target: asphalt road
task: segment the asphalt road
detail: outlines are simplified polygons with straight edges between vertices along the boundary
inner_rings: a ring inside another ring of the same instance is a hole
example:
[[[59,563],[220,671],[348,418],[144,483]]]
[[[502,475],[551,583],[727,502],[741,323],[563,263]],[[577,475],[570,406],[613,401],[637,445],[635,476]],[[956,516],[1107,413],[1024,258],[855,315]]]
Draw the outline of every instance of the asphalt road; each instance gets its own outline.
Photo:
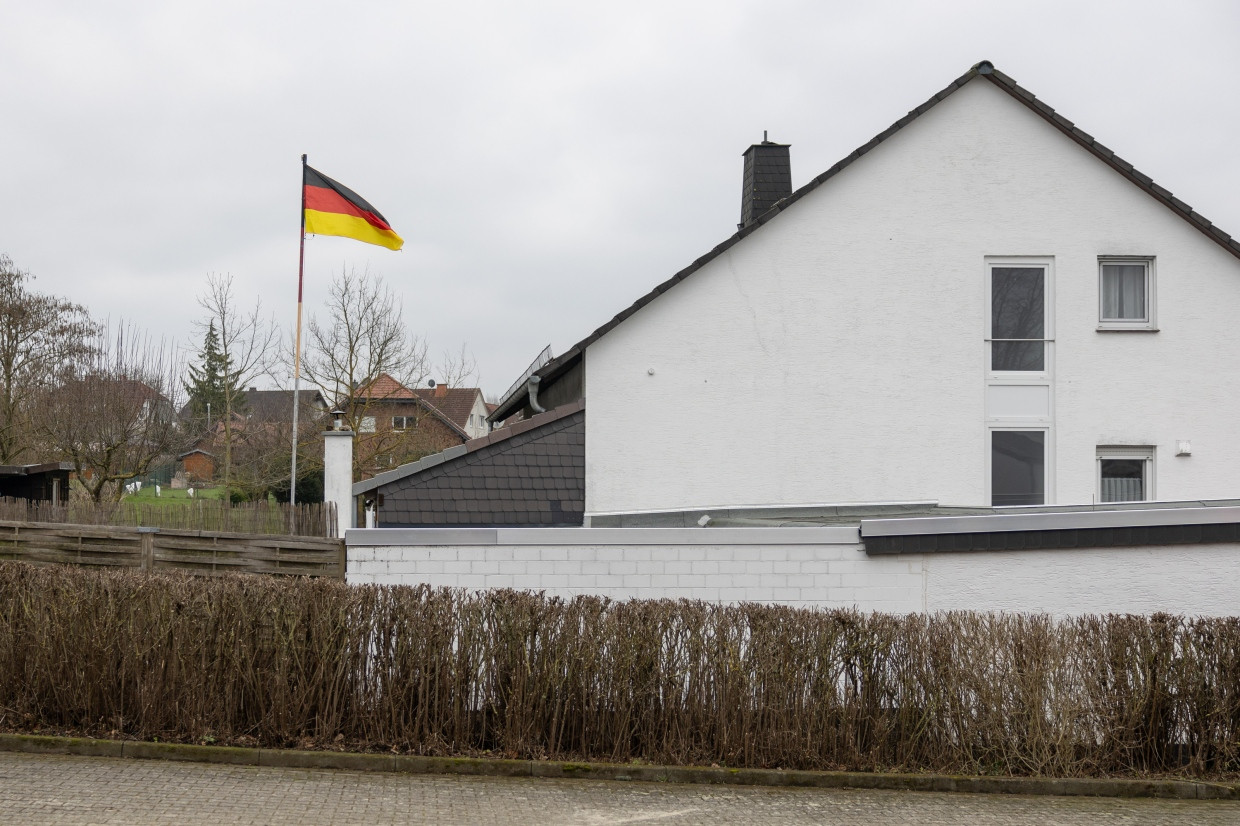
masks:
[[[396,774],[252,767],[132,759],[0,753],[0,824],[41,824],[293,824],[303,826],[326,824],[461,824],[532,826],[632,824],[695,826],[702,824],[846,824],[853,826],[900,824],[1000,824],[1004,826],[1147,825],[1235,826],[1240,823],[1240,802],[1014,796],[656,784],[634,782]]]

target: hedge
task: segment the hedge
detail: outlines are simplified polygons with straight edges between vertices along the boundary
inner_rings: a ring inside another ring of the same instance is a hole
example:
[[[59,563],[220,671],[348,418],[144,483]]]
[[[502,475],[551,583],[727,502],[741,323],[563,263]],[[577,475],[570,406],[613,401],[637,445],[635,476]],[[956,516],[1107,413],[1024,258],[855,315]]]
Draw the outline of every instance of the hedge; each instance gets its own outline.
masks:
[[[905,616],[685,601],[613,601],[599,597],[557,598],[516,591],[467,592],[423,587],[350,586],[330,580],[279,580],[255,577],[196,578],[170,574],[34,566],[0,562],[0,729],[128,738],[397,751],[401,753],[821,769],[1033,776],[1235,776],[1240,770],[1240,619],[1110,615],[1074,618],[961,612]]]

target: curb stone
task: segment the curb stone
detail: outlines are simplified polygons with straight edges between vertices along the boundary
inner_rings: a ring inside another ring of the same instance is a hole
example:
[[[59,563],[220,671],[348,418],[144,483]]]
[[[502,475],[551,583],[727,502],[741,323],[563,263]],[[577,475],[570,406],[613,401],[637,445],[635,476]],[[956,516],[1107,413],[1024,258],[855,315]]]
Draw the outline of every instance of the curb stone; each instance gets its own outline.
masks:
[[[0,751],[165,760],[268,767],[334,769],[415,774],[444,774],[512,777],[588,778],[601,780],[696,784],[767,786],[1001,794],[1231,800],[1240,800],[1240,784],[1168,779],[1003,777],[668,766],[474,758],[456,758],[346,752],[287,750],[11,734],[0,734]]]

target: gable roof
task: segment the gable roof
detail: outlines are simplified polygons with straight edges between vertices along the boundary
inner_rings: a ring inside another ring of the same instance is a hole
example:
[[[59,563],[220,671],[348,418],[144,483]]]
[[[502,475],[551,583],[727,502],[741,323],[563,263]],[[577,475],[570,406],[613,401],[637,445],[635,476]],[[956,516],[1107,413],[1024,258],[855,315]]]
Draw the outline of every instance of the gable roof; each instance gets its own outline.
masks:
[[[354,399],[383,402],[410,402],[423,409],[464,440],[470,439],[463,424],[459,424],[438,407],[421,396],[419,391],[413,390],[402,384],[386,373],[380,373],[374,380],[360,386],[354,394]]]
[[[484,450],[489,455],[499,450],[502,445],[504,449],[527,442],[540,430],[585,410],[584,400],[578,400],[493,432],[485,436],[469,440],[464,444],[451,447],[443,451],[353,484],[352,495],[357,496],[418,474],[463,456],[470,456]]]
[[[481,391],[477,388],[443,388],[442,394],[437,393],[442,385],[435,388],[419,388],[412,391],[427,404],[435,407],[447,417],[463,428],[467,426],[477,398]]]
[[[765,213],[680,271],[651,290],[561,355],[532,373],[542,379],[544,389],[580,361],[586,348],[655,299],[759,229],[779,213],[823,184],[968,83],[980,78],[993,84],[1032,111],[1240,260],[1240,242],[1214,225],[1184,202],[1044,103],[1010,77],[997,70],[990,61],[983,60],[919,106],[913,109],[882,132],[778,203]],[[514,392],[488,418],[492,421],[500,421],[524,405],[525,396]]]
[[[402,384],[386,373],[380,373],[375,379],[358,387],[354,397],[375,400],[415,399],[414,391]]]
[[[254,418],[272,421],[291,419],[293,390],[263,390],[251,389],[244,392],[245,413]],[[316,402],[326,408],[326,403],[319,391],[311,389],[298,391],[299,402],[302,410],[315,406]]]

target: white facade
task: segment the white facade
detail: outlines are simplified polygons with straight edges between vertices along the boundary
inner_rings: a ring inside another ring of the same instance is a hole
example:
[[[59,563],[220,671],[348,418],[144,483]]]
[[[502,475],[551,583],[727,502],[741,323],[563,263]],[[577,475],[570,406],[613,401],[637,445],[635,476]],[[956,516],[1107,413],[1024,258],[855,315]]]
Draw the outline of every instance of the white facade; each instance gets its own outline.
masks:
[[[586,513],[590,514],[748,506],[933,501],[946,505],[990,505],[991,431],[1007,427],[1046,433],[1046,504],[1088,503],[1098,500],[1099,449],[1130,448],[1149,457],[1152,494],[1162,500],[1240,497],[1240,358],[1235,319],[1240,303],[1240,260],[990,82],[974,79],[606,334],[586,349]],[[1046,371],[1038,377],[995,376],[988,371],[991,265],[1008,262],[1046,267]],[[1100,263],[1114,259],[1149,261],[1154,316],[1141,329],[1100,330]]]
[[[1240,593],[1240,544],[997,552],[921,553],[867,557],[855,527],[699,529],[377,529],[348,531],[347,581],[353,584],[412,585],[473,589],[512,588],[545,592],[551,596],[599,595],[617,599],[698,599],[711,602],[758,602],[802,607],[843,608],[900,613],[952,610],[1007,611],[1069,615],[1112,612],[1234,616]]]
[[[474,402],[464,428],[469,438],[476,438],[487,435],[490,431],[490,427],[487,421],[488,410],[482,392],[478,390],[474,398]]]

